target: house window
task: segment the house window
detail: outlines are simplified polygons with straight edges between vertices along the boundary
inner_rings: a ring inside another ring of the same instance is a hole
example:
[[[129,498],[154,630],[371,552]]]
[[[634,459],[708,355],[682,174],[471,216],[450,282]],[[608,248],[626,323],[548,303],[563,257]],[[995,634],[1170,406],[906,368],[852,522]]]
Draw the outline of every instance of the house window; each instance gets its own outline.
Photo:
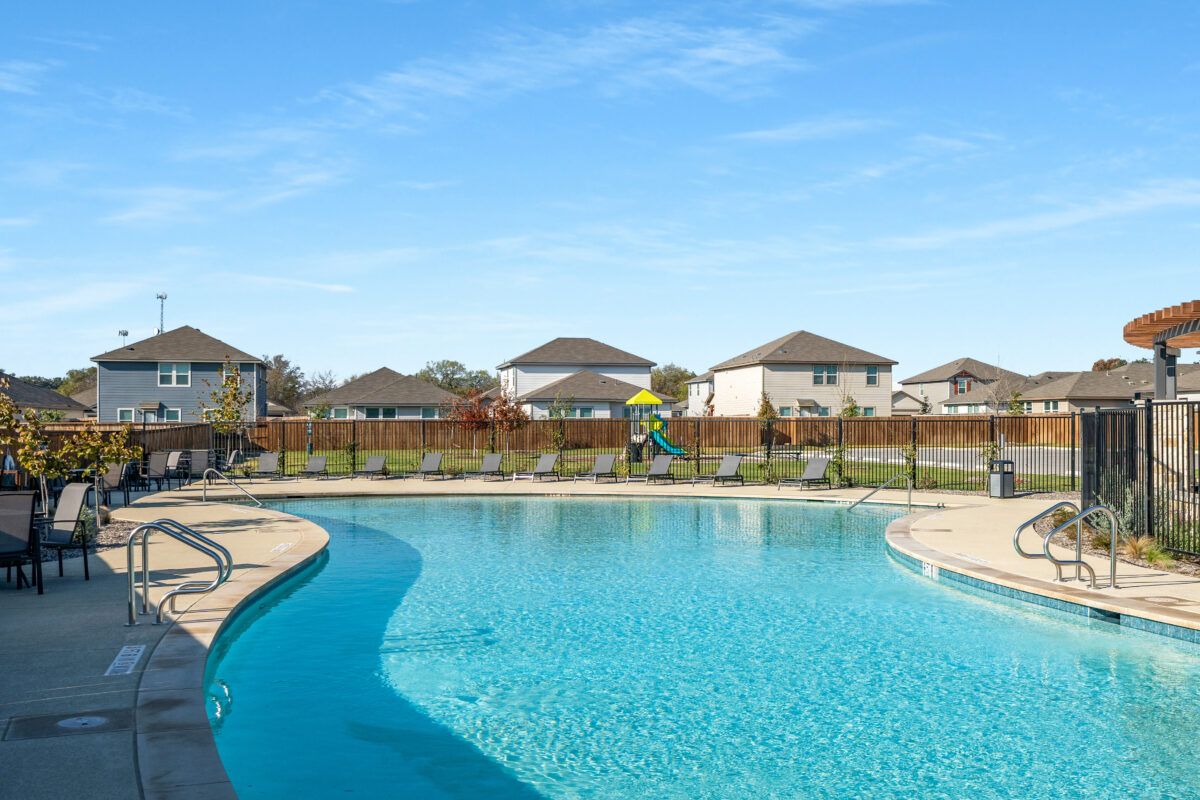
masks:
[[[128,422],[130,423],[134,421],[134,410],[131,408],[122,408],[117,410],[117,422]]]
[[[838,381],[838,367],[835,365],[813,365],[813,385],[837,385]]]
[[[1051,401],[1043,401],[1043,412],[1057,412],[1059,409],[1059,401],[1055,400]]]
[[[875,407],[861,407],[861,413],[863,417],[875,417]]]
[[[792,417],[792,408],[789,406],[784,406],[779,408],[779,417]]]
[[[335,408],[331,410],[331,418],[336,419],[347,419],[349,416],[349,412],[348,408],[343,407],[341,408]]]
[[[580,418],[593,418],[593,407],[582,407],[578,409]]]
[[[945,408],[948,414],[958,414],[958,405],[946,405]]]
[[[382,419],[397,419],[397,409],[393,407],[387,408],[382,408]]]
[[[957,394],[965,394],[969,389],[970,382],[968,378],[959,378],[956,383],[955,392]]]
[[[866,366],[866,386],[878,386],[878,366]]]
[[[1033,402],[1023,402],[1023,409],[1025,413],[1032,413],[1033,409]]]
[[[438,419],[440,415],[439,413],[439,409],[435,407],[423,407],[421,410],[421,419]]]
[[[159,363],[158,386],[190,386],[190,363]]]
[[[395,419],[397,415],[397,408],[385,408],[369,407],[364,409],[366,419]]]
[[[923,396],[925,395],[925,387],[923,383],[919,383],[919,394]]]
[[[830,417],[830,409],[827,407],[818,407],[816,414],[819,417]]]
[[[177,409],[165,409],[163,421],[170,422],[181,422],[181,409],[175,408]]]

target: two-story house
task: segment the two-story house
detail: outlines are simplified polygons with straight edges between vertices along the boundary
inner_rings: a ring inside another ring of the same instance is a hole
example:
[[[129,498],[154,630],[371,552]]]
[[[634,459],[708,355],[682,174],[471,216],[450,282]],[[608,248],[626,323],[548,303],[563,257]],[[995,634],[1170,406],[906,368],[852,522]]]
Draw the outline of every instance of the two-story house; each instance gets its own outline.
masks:
[[[436,419],[442,417],[442,408],[458,399],[455,395],[429,382],[384,367],[349,382],[324,394],[307,400],[303,405],[310,416],[315,408],[327,408],[329,418],[363,420],[384,419]]]
[[[643,389],[650,390],[651,370],[656,363],[593,339],[560,337],[498,365],[501,390],[518,401],[532,418],[542,413],[548,386],[562,399],[574,396],[577,403],[594,401],[591,412],[595,417],[600,404],[611,403],[613,385],[602,385],[595,379],[587,379],[579,386],[560,383],[566,378],[585,371],[629,385],[634,389],[625,399]],[[575,391],[596,396],[590,399],[571,393]],[[611,408],[605,408],[605,414],[616,415]]]
[[[250,400],[243,412],[247,422],[265,418],[267,413],[266,382],[267,365],[260,359],[189,326],[184,326],[91,358],[97,365],[96,416],[97,422],[196,422],[201,420],[204,408],[214,406],[213,393],[221,388],[225,361],[238,368],[243,390],[249,392]]]
[[[920,401],[926,402],[935,413],[946,405],[971,407],[980,405],[982,397],[1003,395],[1006,399],[1012,390],[1026,381],[1026,376],[971,358],[963,357],[913,376],[900,382],[904,392]],[[944,413],[957,413],[952,410]]]
[[[863,416],[891,416],[891,370],[896,361],[805,331],[796,331],[712,367],[713,379],[713,407],[715,416],[752,416],[758,413],[761,397],[764,392],[781,417],[804,416],[838,416],[852,398]]]
[[[712,405],[714,397],[714,373],[710,371],[686,381],[687,390],[686,407],[685,415],[691,417],[710,416],[713,410]]]

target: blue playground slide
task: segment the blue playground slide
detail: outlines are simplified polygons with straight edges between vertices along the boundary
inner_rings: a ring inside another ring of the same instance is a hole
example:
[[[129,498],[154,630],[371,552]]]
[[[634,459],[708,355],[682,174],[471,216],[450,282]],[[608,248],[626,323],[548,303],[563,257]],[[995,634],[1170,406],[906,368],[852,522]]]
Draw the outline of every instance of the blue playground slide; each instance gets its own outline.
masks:
[[[684,455],[686,451],[675,445],[662,434],[661,429],[666,426],[662,419],[656,414],[652,414],[651,417],[657,423],[658,427],[650,430],[649,435],[656,445],[666,452],[672,455]]]

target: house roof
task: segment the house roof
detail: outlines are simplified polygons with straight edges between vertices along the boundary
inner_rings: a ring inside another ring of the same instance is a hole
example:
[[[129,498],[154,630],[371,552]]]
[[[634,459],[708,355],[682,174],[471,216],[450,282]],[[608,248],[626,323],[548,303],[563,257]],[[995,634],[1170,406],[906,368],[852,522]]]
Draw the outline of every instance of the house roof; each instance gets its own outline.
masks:
[[[653,367],[656,363],[590,338],[578,338],[560,337],[501,364],[496,368],[503,369],[513,365],[526,364],[608,365],[628,365]]]
[[[70,398],[88,409],[94,409],[97,401],[97,386],[94,384],[89,388],[84,389],[71,395]]]
[[[701,375],[699,375],[685,382],[687,384],[710,382],[714,381],[714,374],[711,370]]]
[[[915,383],[929,383],[950,380],[964,372],[979,379],[991,381],[1006,378],[1016,380],[1024,380],[1026,376],[968,357],[960,358],[918,374],[905,380],[900,381],[901,385]]]
[[[895,365],[896,361],[805,331],[796,331],[712,367],[715,371],[760,364],[828,363],[833,364],[849,363],[858,364]]]
[[[231,361],[263,363],[260,358],[240,350],[191,326],[184,326],[93,357],[91,361],[169,361],[222,362],[228,357]]]
[[[489,401],[495,401],[502,395],[502,386],[496,386],[482,393],[482,399]]]
[[[891,398],[894,406],[897,402],[901,402],[905,400],[909,400],[919,404],[921,403],[920,399],[902,390],[900,391],[894,391]]]
[[[457,396],[435,385],[412,376],[405,375],[384,367],[356,379],[323,395],[309,399],[303,405],[308,408],[324,404],[332,406],[361,406],[368,405],[391,406],[429,406],[455,400]]]
[[[1127,399],[1132,400],[1137,392],[1145,398],[1154,394],[1154,373],[1152,364],[1136,363],[1104,372],[1084,371],[1069,372],[1051,371],[1040,373],[1015,386],[1023,401],[1048,400],[1068,400],[1073,401]],[[980,386],[967,393],[950,397],[940,403],[946,405],[987,402],[992,399],[987,386]],[[1180,385],[1195,380],[1200,386],[1200,364],[1182,364],[1177,367]]]
[[[553,400],[557,397],[572,398],[576,401],[624,402],[644,390],[639,386],[588,370],[582,370],[523,395],[517,399],[524,402]],[[660,401],[675,402],[674,398],[652,392]]]
[[[296,412],[288,406],[268,399],[267,404],[267,415],[273,417],[280,417],[295,416]]]
[[[0,379],[8,380],[8,387],[6,393],[19,408],[50,409],[68,411],[80,411],[87,410],[85,406],[79,402],[50,389],[33,385],[19,379],[9,374],[0,372]]]

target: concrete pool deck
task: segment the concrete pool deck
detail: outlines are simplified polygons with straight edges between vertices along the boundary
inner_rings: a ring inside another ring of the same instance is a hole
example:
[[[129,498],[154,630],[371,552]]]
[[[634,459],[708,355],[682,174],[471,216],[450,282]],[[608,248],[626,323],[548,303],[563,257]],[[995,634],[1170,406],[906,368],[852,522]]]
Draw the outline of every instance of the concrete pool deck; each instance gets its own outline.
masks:
[[[126,601],[125,548],[109,548],[92,560],[92,580],[84,583],[80,559],[67,560],[66,577],[58,578],[56,565],[47,564],[45,596],[0,583],[0,627],[10,644],[0,658],[0,754],[9,793],[28,798],[57,798],[81,792],[96,798],[235,798],[219,760],[208,721],[203,676],[209,650],[227,619],[267,587],[318,557],[329,539],[315,524],[279,512],[219,502],[201,502],[202,488],[195,486],[152,495],[112,514],[115,518],[141,522],[168,516],[209,535],[230,549],[235,559],[234,577],[217,591],[181,605],[172,624],[125,627]],[[938,567],[943,582],[952,575],[1121,616],[1121,621],[1143,619],[1200,633],[1200,580],[1122,563],[1117,574],[1121,589],[1088,591],[1082,584],[1052,582],[1053,568],[1046,562],[1020,559],[1011,547],[1014,527],[1051,504],[1044,496],[1007,500],[914,491],[914,512],[888,527],[887,542],[897,560]],[[867,489],[837,490],[671,484],[398,479],[378,480],[337,478],[270,481],[242,484],[260,498],[377,496],[510,495],[770,499],[800,499],[846,503],[865,496]],[[212,574],[204,556],[163,537],[151,544],[155,600],[171,584]],[[122,647],[140,645],[146,649],[129,674],[104,675]],[[83,729],[62,729],[57,722],[82,715],[108,720]],[[246,499],[235,488],[210,486],[209,500]],[[903,505],[904,490],[878,492],[871,501]],[[1103,584],[1108,560],[1090,558]],[[1026,550],[1036,550],[1041,540],[1029,531]]]

